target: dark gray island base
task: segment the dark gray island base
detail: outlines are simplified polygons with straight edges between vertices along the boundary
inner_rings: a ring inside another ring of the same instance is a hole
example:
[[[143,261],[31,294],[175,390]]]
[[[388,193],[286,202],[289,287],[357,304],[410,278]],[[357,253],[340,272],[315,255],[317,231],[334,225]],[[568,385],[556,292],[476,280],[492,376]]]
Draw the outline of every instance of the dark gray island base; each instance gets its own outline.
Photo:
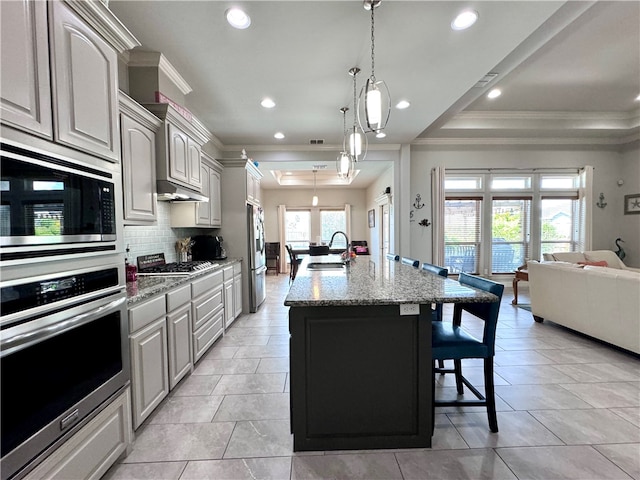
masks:
[[[457,282],[424,272],[413,267],[385,261],[377,264],[367,259],[358,258],[350,267],[339,270],[311,271],[303,264],[284,304],[289,306],[291,398],[291,426],[294,437],[294,451],[431,447],[432,418],[431,302],[494,301],[495,296],[460,286]],[[401,314],[401,304],[415,306]]]

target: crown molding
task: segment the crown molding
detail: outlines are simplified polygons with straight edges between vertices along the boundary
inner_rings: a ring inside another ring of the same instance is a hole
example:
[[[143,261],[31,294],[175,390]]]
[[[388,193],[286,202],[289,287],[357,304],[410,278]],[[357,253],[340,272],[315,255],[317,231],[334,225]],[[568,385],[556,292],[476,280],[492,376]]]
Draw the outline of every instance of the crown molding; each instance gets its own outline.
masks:
[[[103,39],[109,43],[119,53],[140,46],[141,44],[126,27],[108,8],[105,4],[98,0],[75,1],[65,0],[65,4],[67,5],[101,35]]]
[[[413,146],[522,146],[526,145],[531,146],[617,146],[622,145],[636,141],[640,138],[640,132],[623,137],[608,138],[596,137],[515,137],[483,137],[429,138],[419,138],[410,144]]]
[[[130,52],[128,66],[131,67],[158,67],[160,71],[172,81],[184,95],[186,95],[194,90],[192,88],[169,61],[161,52],[135,50]]]
[[[225,145],[220,148],[224,151],[236,151],[244,149],[253,151],[276,152],[299,152],[324,151],[339,152],[343,148],[342,144],[305,145],[252,145],[242,144],[240,145]],[[380,145],[376,145],[375,148],[369,148],[368,151],[392,151],[396,152],[400,150],[401,144],[382,144]]]
[[[120,90],[118,94],[119,107],[119,111],[135,120],[139,123],[152,131],[157,132],[162,125],[162,121],[137,102]]]
[[[629,130],[640,127],[640,109],[627,112],[565,112],[513,111],[476,111],[460,112],[443,125],[440,130],[475,130],[498,129],[515,130],[513,129],[566,130]]]

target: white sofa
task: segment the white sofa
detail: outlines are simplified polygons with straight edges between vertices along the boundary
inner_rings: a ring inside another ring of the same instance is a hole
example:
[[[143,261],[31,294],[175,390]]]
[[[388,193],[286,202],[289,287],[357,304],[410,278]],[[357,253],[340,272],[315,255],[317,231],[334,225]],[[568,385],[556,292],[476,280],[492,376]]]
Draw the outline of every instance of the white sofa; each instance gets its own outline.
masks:
[[[640,269],[626,266],[623,261],[619,259],[615,252],[608,250],[594,250],[596,251],[572,252],[557,252],[544,255],[545,260],[551,260],[567,262],[579,264],[580,263],[600,262],[604,261],[607,263],[607,267],[611,268],[636,271],[640,273]]]
[[[527,263],[532,313],[536,321],[541,322],[545,319],[633,352],[640,354],[640,272],[628,269],[593,266],[581,266],[577,264],[565,262],[532,262]]]

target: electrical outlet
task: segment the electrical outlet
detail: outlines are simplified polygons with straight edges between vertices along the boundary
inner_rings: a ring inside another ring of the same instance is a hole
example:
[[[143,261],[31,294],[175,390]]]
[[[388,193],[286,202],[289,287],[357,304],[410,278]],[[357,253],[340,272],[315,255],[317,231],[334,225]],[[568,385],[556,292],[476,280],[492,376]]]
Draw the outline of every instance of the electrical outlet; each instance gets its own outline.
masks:
[[[401,316],[406,315],[419,315],[420,311],[419,304],[400,304],[400,314]]]

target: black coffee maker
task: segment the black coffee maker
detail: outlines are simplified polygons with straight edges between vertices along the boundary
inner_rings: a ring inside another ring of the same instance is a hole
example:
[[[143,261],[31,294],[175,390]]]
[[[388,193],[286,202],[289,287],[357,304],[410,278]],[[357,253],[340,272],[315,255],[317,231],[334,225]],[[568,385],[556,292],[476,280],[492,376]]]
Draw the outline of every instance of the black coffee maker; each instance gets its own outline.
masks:
[[[223,247],[223,236],[200,235],[192,237],[194,243],[192,247],[191,246],[193,260],[217,260],[226,259],[226,253]]]

